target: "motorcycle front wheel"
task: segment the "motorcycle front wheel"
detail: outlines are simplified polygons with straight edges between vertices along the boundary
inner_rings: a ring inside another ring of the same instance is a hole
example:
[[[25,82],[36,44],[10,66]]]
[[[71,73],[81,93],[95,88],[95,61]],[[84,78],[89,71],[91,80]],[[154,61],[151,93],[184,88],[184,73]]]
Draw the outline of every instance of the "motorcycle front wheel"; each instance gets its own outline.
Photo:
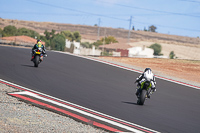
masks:
[[[144,105],[144,103],[146,99],[147,91],[146,90],[142,90],[142,92],[141,92],[137,102],[137,104],[142,105]]]
[[[38,67],[39,63],[39,56],[37,55],[35,56],[34,67]]]

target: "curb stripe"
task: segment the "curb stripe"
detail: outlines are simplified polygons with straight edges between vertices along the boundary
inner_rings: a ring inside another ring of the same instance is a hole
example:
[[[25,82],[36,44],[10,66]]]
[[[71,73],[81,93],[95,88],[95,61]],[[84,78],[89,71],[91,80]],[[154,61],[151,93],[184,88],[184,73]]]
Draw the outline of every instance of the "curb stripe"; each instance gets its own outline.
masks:
[[[127,130],[130,131],[140,133],[142,131],[143,133],[143,131],[147,133],[152,133],[151,131],[147,130],[134,126],[133,128],[129,126],[123,125],[125,123],[120,123],[104,118],[91,114],[87,112],[85,112],[81,110],[65,105],[62,104],[48,99],[38,96],[40,95],[34,94],[30,92],[22,91],[24,92],[20,92],[10,93],[12,95],[27,95],[43,101],[48,102],[52,104],[57,105],[61,107],[63,107],[70,110],[77,112],[86,116],[88,116],[102,121],[113,125]]]
[[[92,114],[105,118],[113,121],[118,122],[125,125],[135,128],[136,128],[143,131],[151,133],[152,132],[147,131],[149,130],[145,130],[141,128],[139,128],[138,124],[137,126],[131,125],[122,121],[111,118],[104,115],[99,114],[85,109],[77,107],[78,106],[75,106],[62,102],[59,101],[51,98],[45,97],[45,98],[58,102],[69,106],[73,107],[77,109],[79,109],[83,111],[85,111]],[[39,95],[42,97],[43,97],[45,96]]]
[[[34,100],[30,98],[25,97],[17,94],[8,94],[25,100],[26,100],[39,105],[46,107],[50,109],[52,109],[63,113],[75,118],[87,123],[89,123],[95,126],[100,127],[107,130],[114,132],[123,132],[119,130],[105,125],[104,124],[100,124],[100,123],[93,121],[95,122],[90,122],[92,121],[85,118],[70,112],[56,107],[50,105]]]

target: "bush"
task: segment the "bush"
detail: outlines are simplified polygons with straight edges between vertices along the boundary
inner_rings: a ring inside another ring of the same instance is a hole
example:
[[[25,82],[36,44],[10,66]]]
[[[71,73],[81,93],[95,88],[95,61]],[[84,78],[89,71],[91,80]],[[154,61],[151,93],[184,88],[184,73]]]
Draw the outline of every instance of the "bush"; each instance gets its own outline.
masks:
[[[14,26],[9,25],[9,26],[4,27],[3,32],[3,36],[6,37],[11,36],[15,36],[17,33],[17,28]]]
[[[101,51],[101,56],[111,56],[113,55],[106,51],[102,52]]]
[[[88,42],[82,42],[81,45],[83,48],[92,48],[92,44],[91,44]]]
[[[39,40],[40,36],[39,33],[36,32],[32,30],[24,28],[21,28],[17,29],[16,35],[19,36],[23,35],[28,36],[33,38],[37,37]]]
[[[174,59],[175,56],[174,51],[171,51],[169,55],[170,59]]]
[[[65,36],[66,38],[67,39],[72,42],[75,40],[74,34],[70,31],[61,31],[61,34]]]
[[[103,42],[98,40],[96,41],[98,42],[94,42],[92,45],[96,46],[94,47],[97,48],[101,45],[103,45]]]
[[[81,36],[79,32],[77,31],[76,30],[73,34],[76,42],[81,42]]]
[[[111,36],[107,36],[109,37],[101,38],[101,42],[104,43],[105,41],[105,44],[115,43],[119,43],[118,42],[115,37]]]
[[[65,36],[61,34],[56,34],[52,40],[50,44],[51,48],[55,50],[62,51],[66,50],[65,49]]]
[[[0,27],[0,37],[2,37],[3,31]]]
[[[160,44],[154,43],[156,44],[152,44],[149,48],[152,48],[154,51],[154,55],[163,55],[159,52],[161,52],[162,48]]]

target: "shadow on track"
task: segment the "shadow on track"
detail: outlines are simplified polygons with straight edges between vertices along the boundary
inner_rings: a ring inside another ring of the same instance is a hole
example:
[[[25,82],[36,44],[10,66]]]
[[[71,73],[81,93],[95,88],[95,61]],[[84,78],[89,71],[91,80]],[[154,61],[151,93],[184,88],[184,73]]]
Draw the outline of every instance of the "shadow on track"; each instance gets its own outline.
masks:
[[[20,66],[31,67],[35,67],[32,65],[22,65]]]
[[[122,103],[130,104],[135,105],[139,105],[137,103],[129,102],[122,101]]]

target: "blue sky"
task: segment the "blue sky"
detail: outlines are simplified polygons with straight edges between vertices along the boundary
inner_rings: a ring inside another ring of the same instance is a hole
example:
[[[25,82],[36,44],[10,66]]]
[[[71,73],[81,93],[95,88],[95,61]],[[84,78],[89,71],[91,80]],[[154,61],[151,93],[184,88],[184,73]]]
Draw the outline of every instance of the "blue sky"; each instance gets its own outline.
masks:
[[[67,23],[74,24],[89,25],[93,26],[98,23],[100,18],[100,26],[105,27],[120,28],[129,29],[130,18],[132,15],[132,26],[134,26],[136,30],[144,30],[145,26],[147,28],[152,25],[157,27],[157,32],[167,34],[184,36],[195,37],[200,36],[200,0],[0,0],[0,17],[6,19],[12,19],[43,22],[48,22]]]

